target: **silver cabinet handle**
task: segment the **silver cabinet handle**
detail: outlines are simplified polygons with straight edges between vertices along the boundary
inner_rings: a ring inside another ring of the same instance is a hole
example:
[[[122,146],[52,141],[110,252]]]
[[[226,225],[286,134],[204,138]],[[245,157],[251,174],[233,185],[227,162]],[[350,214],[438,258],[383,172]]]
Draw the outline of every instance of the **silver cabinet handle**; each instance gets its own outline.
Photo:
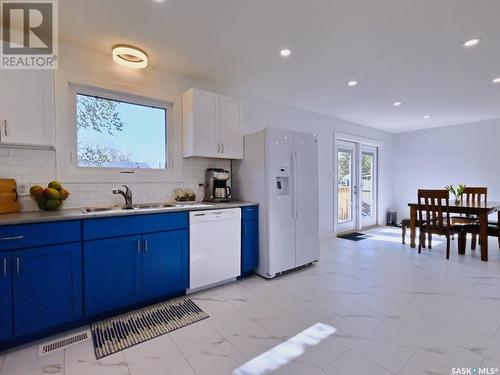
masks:
[[[0,238],[0,241],[3,241],[18,240],[25,238],[21,235],[21,236],[8,237]]]
[[[220,144],[221,143],[217,142],[217,153],[220,153]]]
[[[5,258],[4,257],[3,264],[4,277],[8,276],[7,275],[7,259]]]
[[[20,259],[18,256],[16,259],[16,275],[19,276],[20,272]]]
[[[8,136],[7,121],[8,120],[3,120],[2,123],[3,121],[4,129],[4,134],[6,138]]]
[[[222,143],[222,153],[224,153],[224,143]]]
[[[137,240],[137,253],[139,254],[141,251],[141,241],[139,240]]]
[[[148,240],[144,240],[144,250],[146,254],[148,251]]]

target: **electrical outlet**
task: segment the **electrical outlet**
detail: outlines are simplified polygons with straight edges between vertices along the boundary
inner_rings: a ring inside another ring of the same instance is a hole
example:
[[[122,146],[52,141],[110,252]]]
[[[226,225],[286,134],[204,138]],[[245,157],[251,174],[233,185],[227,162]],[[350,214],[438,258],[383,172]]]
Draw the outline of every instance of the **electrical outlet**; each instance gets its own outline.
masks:
[[[26,185],[22,184],[21,184],[17,186],[17,189],[18,195],[24,195],[26,192]]]

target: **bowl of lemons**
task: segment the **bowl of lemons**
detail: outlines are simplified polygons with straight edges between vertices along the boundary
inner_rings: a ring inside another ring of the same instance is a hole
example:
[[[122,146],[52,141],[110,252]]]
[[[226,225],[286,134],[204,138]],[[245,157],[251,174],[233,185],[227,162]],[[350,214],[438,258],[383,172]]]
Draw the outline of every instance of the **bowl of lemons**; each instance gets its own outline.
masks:
[[[47,188],[43,188],[43,187],[39,185],[35,185],[30,188],[30,194],[41,210],[48,211],[56,211],[62,209],[65,200],[69,197],[70,193],[65,189],[63,187],[61,183],[57,181],[53,181],[49,183]]]

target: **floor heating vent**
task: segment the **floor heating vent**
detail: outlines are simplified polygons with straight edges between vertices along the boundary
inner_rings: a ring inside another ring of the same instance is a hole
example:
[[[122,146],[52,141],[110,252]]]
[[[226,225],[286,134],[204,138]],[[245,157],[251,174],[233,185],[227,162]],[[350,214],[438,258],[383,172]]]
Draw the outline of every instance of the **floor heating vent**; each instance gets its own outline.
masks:
[[[82,332],[78,332],[71,335],[54,340],[39,346],[39,356],[43,356],[48,354],[68,347],[87,340],[91,337],[89,331],[84,331]]]

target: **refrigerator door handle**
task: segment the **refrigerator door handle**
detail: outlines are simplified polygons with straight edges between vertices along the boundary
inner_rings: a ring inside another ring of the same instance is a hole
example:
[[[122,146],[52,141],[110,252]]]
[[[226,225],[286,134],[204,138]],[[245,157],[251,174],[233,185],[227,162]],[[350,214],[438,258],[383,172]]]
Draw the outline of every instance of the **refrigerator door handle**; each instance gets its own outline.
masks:
[[[297,158],[297,154],[295,150],[292,153],[293,175],[293,182],[294,180],[293,187],[294,191],[293,200],[294,200],[293,205],[293,215],[294,219],[298,219],[298,205],[299,201],[298,192],[298,185],[297,181],[298,179],[297,177],[298,173]]]

